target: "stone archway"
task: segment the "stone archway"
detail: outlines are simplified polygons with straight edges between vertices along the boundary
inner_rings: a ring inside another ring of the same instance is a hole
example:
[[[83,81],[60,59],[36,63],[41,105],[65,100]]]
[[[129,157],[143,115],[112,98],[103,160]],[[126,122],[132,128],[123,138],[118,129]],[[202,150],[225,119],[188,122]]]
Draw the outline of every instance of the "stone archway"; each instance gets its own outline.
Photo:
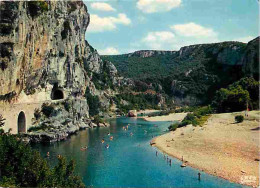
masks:
[[[18,133],[25,133],[26,131],[26,120],[25,113],[22,111],[21,111],[18,116],[18,123],[17,121],[18,125]]]
[[[54,100],[64,99],[64,94],[62,90],[60,89],[53,89],[51,96],[51,99]]]

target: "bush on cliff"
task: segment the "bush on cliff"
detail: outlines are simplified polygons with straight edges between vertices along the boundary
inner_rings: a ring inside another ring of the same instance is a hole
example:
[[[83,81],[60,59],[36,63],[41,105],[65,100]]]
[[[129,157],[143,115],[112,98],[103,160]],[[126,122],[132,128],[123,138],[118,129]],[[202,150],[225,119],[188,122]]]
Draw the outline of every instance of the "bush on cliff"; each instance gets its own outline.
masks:
[[[89,106],[89,114],[90,116],[94,116],[99,114],[99,110],[101,106],[100,103],[99,97],[98,96],[94,96],[90,93],[89,88],[87,88],[85,93],[85,97],[87,100],[87,102]]]
[[[85,187],[80,177],[75,175],[74,171],[75,167],[75,163],[73,160],[68,163],[64,157],[60,157],[58,163],[54,168],[50,168],[46,160],[40,156],[39,152],[32,150],[30,146],[25,144],[17,137],[13,135],[9,135],[8,133],[1,133],[0,138],[0,178],[0,186],[5,187]]]
[[[42,106],[42,109],[41,110],[44,115],[48,117],[50,117],[52,113],[53,113],[55,109],[53,105],[51,104],[44,103]]]

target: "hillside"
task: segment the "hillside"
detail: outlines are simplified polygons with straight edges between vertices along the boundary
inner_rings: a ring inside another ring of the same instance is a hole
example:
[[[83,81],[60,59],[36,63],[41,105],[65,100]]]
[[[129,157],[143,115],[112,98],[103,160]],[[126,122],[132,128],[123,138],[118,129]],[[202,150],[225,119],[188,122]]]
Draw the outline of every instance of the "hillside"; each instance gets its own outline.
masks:
[[[180,103],[194,104],[205,103],[211,100],[216,90],[222,87],[224,87],[238,80],[244,76],[252,76],[258,79],[259,73],[259,67],[258,63],[259,59],[259,37],[246,44],[239,42],[226,42],[211,44],[192,45],[192,46],[183,47],[178,51],[154,51],[144,50],[128,54],[108,56],[103,56],[101,59],[111,61],[117,68],[120,75],[145,82],[148,84],[152,83],[154,89],[164,92],[170,96],[174,96],[175,102]]]

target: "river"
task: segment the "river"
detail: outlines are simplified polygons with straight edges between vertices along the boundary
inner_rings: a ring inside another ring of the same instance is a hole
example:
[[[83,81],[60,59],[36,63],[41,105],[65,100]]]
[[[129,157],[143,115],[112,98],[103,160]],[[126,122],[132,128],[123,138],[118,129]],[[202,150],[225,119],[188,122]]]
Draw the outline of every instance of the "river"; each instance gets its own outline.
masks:
[[[214,176],[209,175],[196,169],[190,167],[180,168],[181,162],[182,161],[169,157],[172,161],[171,167],[164,158],[164,154],[149,144],[153,136],[164,134],[171,122],[157,122],[155,123],[147,122],[141,119],[129,118],[119,118],[110,121],[111,125],[109,128],[97,128],[81,131],[76,135],[71,136],[71,138],[65,141],[48,144],[37,144],[32,147],[40,151],[44,157],[48,150],[51,156],[47,159],[52,165],[57,162],[57,155],[60,154],[76,161],[76,173],[83,177],[84,185],[98,187],[242,187],[242,186]],[[80,150],[81,146],[89,146],[85,152]],[[121,129],[128,124],[130,124],[128,130]],[[198,180],[198,173],[201,172],[201,181]],[[104,137],[106,143],[102,144],[101,141]],[[109,149],[105,148],[106,144],[109,144]],[[108,138],[111,136],[114,137],[112,141]],[[158,155],[156,157],[156,151],[158,151]],[[110,132],[110,136],[106,134]]]

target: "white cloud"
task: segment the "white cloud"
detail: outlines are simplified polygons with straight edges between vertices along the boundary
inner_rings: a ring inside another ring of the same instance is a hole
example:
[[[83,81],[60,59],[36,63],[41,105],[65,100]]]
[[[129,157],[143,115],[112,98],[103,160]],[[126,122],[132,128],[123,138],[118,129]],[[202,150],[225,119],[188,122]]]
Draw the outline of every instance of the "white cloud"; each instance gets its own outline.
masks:
[[[237,41],[247,43],[255,38],[256,37],[250,36],[245,36],[247,37],[243,37],[235,39],[232,41]]]
[[[116,48],[112,47],[108,47],[102,50],[98,50],[99,54],[104,55],[115,55],[119,54],[119,52]]]
[[[91,8],[96,10],[105,11],[116,11],[110,4],[106,3],[98,2],[94,2],[96,3],[91,3]]]
[[[88,28],[88,31],[91,32],[101,32],[114,30],[116,29],[118,24],[125,25],[129,25],[131,24],[131,20],[127,17],[127,15],[121,13],[116,16],[118,17],[111,17],[113,16],[107,17],[99,17],[98,15],[94,14],[90,15],[90,24]]]
[[[185,24],[180,24],[172,26],[171,27],[178,35],[186,37],[213,37],[217,36],[217,33],[214,32],[213,29],[204,27],[200,25],[196,24],[192,22]]]
[[[167,12],[173,9],[174,8],[179,7],[181,5],[181,1],[183,0],[138,0],[137,5],[136,5],[138,9],[139,9],[145,13],[165,12]]]
[[[155,32],[149,32],[142,40],[143,43],[150,48],[159,50],[163,50],[165,46],[166,46],[174,42],[175,40],[175,36],[172,32],[166,31],[159,31]]]

